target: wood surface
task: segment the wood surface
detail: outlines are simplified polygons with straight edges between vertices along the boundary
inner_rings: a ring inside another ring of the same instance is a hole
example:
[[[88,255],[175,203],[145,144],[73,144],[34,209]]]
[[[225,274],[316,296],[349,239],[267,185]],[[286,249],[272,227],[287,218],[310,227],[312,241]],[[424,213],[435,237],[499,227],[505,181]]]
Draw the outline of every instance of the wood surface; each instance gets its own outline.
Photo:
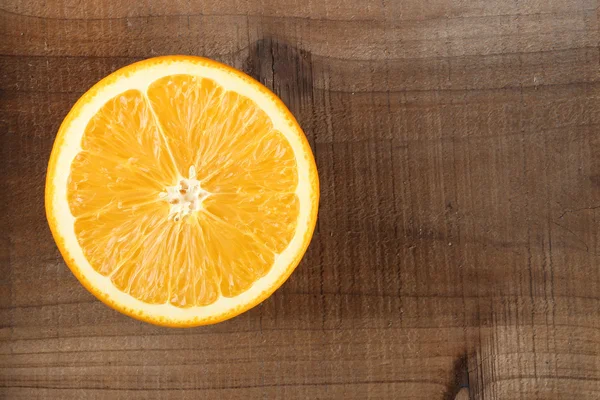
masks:
[[[260,0],[160,0],[154,1],[0,0],[1,251],[0,256],[0,399],[473,399],[600,399],[600,45],[598,0]],[[319,223],[309,251],[289,281],[263,304],[234,319],[215,326],[178,330],[156,327],[125,317],[100,303],[81,286],[66,267],[52,239],[45,220],[43,195],[46,164],[59,124],[78,97],[103,76],[134,61],[162,54],[205,55],[250,73],[283,98],[304,128],[315,154],[322,186]]]

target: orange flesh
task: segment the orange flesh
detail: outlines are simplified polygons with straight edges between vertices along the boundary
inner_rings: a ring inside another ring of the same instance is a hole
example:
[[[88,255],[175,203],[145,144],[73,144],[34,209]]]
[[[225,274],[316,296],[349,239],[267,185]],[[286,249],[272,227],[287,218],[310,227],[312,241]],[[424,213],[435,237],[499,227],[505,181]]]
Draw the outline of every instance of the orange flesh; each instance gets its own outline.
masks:
[[[281,133],[273,129],[270,119],[254,102],[234,92],[228,92],[211,80],[185,75],[163,77],[153,83],[146,94],[131,89],[110,100],[88,123],[82,141],[82,150],[73,161],[68,188],[68,200],[71,212],[76,219],[75,233],[87,259],[95,270],[109,278],[117,288],[146,303],[157,304],[169,302],[178,307],[204,306],[215,302],[220,296],[231,297],[239,295],[270,270],[276,256],[286,248],[294,235],[300,203],[295,193],[298,181],[296,163],[292,148]],[[169,217],[171,204],[159,196],[167,187],[176,185],[187,175],[191,166],[195,167],[197,178],[206,194],[199,209],[177,221]]]

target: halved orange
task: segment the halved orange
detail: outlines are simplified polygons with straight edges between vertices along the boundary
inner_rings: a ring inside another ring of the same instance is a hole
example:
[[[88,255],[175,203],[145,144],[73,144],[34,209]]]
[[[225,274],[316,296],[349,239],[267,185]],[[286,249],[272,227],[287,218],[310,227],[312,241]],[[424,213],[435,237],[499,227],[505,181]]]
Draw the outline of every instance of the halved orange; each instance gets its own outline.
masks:
[[[316,221],[319,194],[317,172],[312,153],[301,128],[282,102],[262,85],[239,71],[208,59],[184,56],[165,56],[138,62],[117,71],[98,83],[81,97],[63,121],[54,144],[48,168],[46,188],[46,213],[55,240],[68,266],[83,285],[98,298],[120,312],[151,323],[170,326],[193,326],[214,323],[233,317],[263,301],[289,277],[308,247]]]

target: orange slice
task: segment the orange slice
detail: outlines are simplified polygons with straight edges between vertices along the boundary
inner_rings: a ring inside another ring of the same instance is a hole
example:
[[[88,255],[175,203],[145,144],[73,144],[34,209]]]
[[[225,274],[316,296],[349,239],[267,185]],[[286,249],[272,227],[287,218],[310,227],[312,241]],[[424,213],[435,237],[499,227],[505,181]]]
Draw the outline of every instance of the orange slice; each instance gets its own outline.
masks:
[[[259,83],[238,71],[213,61],[197,57],[167,56],[147,60],[125,67],[99,82],[76,103],[60,127],[49,162],[46,187],[46,213],[55,240],[70,269],[83,285],[98,298],[120,312],[151,323],[170,326],[194,326],[218,322],[232,317],[254,306],[272,294],[290,275],[307,249],[316,221],[318,202],[318,177],[312,153],[301,128],[280,100]]]

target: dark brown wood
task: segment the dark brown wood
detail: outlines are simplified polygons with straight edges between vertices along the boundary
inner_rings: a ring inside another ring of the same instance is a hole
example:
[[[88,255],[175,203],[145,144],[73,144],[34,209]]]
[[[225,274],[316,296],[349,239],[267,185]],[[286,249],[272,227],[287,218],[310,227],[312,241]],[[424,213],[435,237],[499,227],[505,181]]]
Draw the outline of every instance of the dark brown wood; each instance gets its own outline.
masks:
[[[3,0],[0,4],[0,130],[2,135],[0,293],[0,399],[327,399],[599,399],[600,395],[600,42],[597,0],[502,0],[308,1],[211,1],[165,0],[140,2]],[[58,126],[76,99],[94,83],[117,68],[146,57],[176,53],[208,56],[249,72],[280,95],[301,122],[316,155],[322,187],[320,218],[310,249],[292,278],[266,302],[236,319],[214,326],[183,330],[159,328],[127,318],[97,302],[72,276],[56,249],[45,221],[43,195],[46,164]]]

